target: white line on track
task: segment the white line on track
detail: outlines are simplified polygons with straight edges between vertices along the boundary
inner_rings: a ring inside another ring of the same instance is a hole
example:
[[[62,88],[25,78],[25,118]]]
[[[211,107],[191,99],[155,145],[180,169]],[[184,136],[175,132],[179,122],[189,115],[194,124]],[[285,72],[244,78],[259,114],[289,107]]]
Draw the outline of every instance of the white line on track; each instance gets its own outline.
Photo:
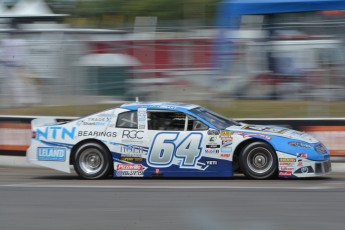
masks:
[[[89,188],[112,189],[173,189],[177,190],[192,189],[196,190],[203,189],[211,189],[209,190],[216,189],[259,189],[280,190],[324,190],[337,188],[334,186],[311,186],[307,187],[293,186],[280,187],[260,186],[162,186],[138,185],[140,186],[132,185],[134,186],[128,185],[47,185],[36,183],[25,183],[23,184],[12,184],[0,185],[0,187],[9,187],[32,188]]]

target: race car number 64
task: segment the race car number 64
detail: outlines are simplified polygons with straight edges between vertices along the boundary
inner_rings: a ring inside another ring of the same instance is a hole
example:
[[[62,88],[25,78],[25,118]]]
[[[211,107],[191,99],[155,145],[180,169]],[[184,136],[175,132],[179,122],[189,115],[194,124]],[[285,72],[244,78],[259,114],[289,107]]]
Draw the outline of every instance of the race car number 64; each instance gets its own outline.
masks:
[[[180,166],[182,168],[193,168],[200,157],[202,149],[201,144],[203,136],[202,133],[191,133],[178,143],[176,143],[178,138],[179,134],[178,132],[163,132],[158,134],[154,137],[148,156],[148,165],[152,167],[167,167],[171,166],[174,158],[182,159]]]

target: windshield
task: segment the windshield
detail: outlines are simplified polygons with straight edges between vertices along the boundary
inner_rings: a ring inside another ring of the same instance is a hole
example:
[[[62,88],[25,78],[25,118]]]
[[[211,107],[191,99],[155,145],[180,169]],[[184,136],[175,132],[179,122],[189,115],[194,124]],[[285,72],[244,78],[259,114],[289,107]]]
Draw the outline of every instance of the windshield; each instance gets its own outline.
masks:
[[[230,126],[237,125],[237,126],[240,125],[239,123],[223,116],[207,109],[202,107],[198,107],[191,110],[190,111],[201,118],[213,125],[217,128],[221,130],[222,130]]]

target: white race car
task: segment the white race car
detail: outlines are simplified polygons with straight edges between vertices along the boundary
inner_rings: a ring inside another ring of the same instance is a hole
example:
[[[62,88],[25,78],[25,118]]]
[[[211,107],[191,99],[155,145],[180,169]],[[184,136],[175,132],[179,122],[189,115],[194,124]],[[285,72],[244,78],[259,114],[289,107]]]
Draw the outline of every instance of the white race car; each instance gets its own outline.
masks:
[[[331,171],[330,154],[326,147],[316,139],[305,133],[281,127],[273,126],[250,125],[239,123],[199,106],[190,104],[165,102],[143,103],[124,104],[124,105],[68,122],[58,123],[55,119],[47,118],[39,118],[32,121],[32,141],[27,153],[27,158],[29,162],[42,166],[70,173],[72,164],[80,177],[87,179],[98,179],[110,176],[119,177],[232,177],[235,171],[243,172],[246,176],[256,179],[266,179],[276,177],[307,177],[322,176]]]

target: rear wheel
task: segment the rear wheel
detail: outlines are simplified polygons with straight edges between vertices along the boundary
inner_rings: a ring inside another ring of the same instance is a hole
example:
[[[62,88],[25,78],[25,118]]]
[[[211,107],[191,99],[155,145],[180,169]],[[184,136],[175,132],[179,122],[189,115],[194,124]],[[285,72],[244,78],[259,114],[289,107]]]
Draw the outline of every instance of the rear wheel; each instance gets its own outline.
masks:
[[[97,143],[86,143],[78,148],[75,155],[74,166],[75,170],[79,176],[85,179],[99,179],[107,177],[109,175],[112,168],[112,159],[110,153],[101,145]]]
[[[255,179],[269,179],[277,176],[278,167],[277,166],[277,157],[275,152],[269,144],[262,142],[255,142],[248,145],[241,151],[240,158],[240,165],[241,169],[246,176]]]

